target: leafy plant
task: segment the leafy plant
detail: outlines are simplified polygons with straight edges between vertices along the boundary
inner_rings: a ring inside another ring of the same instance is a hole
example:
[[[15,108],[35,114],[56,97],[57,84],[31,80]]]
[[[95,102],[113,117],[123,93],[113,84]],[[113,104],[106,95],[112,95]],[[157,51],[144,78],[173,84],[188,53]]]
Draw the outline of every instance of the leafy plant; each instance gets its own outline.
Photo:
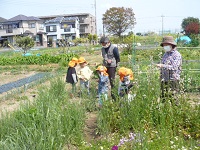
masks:
[[[35,43],[34,42],[34,41],[31,37],[27,36],[23,37],[17,36],[16,39],[16,43],[19,47],[23,49],[23,53],[26,54],[29,49],[33,47]]]

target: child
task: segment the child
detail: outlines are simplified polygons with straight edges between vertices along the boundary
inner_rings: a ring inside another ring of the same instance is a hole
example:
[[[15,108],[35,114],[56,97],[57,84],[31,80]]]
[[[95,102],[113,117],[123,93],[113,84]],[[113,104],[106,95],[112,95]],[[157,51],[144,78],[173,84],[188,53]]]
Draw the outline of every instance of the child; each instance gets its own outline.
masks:
[[[98,66],[98,68],[96,70],[98,74],[99,78],[98,85],[98,91],[99,103],[99,107],[102,107],[103,101],[103,99],[107,100],[108,93],[109,77],[107,73],[106,74],[107,68],[104,66]]]
[[[83,90],[84,90],[86,89],[89,96],[89,81],[93,72],[93,70],[92,72],[88,66],[87,67],[87,62],[84,57],[80,57],[78,61],[80,66],[80,69],[77,74],[80,81],[80,85],[81,93],[82,95]]]
[[[78,59],[76,58],[72,58],[72,60],[68,63],[69,69],[68,67],[66,78],[66,82],[71,84],[72,86],[72,91],[71,95],[73,98],[73,95],[76,91],[76,84],[78,81],[78,80],[75,68],[76,67],[78,63]]]
[[[131,69],[123,67],[122,67],[118,70],[118,74],[120,77],[120,79],[118,91],[119,96],[122,97],[126,94],[128,95],[128,99],[129,101],[132,100],[133,96],[130,94],[130,90],[133,86],[133,83],[131,83],[131,80],[133,80],[133,73]]]

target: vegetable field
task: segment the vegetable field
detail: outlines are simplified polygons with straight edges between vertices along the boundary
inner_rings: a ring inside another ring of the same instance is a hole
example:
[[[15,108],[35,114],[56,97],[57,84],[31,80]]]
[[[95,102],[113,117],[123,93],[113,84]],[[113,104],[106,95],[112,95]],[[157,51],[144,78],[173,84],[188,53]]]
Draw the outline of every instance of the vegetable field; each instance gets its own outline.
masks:
[[[25,92],[23,88],[17,92],[7,93],[7,96],[1,96],[0,106],[9,101],[7,107],[12,106],[11,102],[18,101],[22,103],[18,107],[11,112],[3,113],[0,119],[0,149],[7,150],[25,149],[36,150],[41,150],[45,149],[52,150],[71,150],[76,149],[85,150],[89,149],[99,150],[103,149],[107,150],[114,149],[112,150],[139,149],[158,150],[163,149],[168,150],[175,149],[173,150],[199,149],[200,147],[200,88],[200,67],[199,63],[200,49],[178,49],[183,57],[183,70],[181,76],[181,92],[179,96],[180,106],[172,105],[169,100],[164,103],[159,103],[160,92],[159,75],[159,71],[154,64],[159,62],[162,55],[162,49],[155,48],[147,50],[136,50],[135,57],[135,64],[132,64],[133,55],[126,55],[122,50],[121,55],[121,61],[120,66],[125,66],[133,69],[134,75],[134,86],[131,91],[135,98],[131,101],[127,101],[127,97],[121,98],[117,97],[117,87],[119,78],[116,74],[116,87],[115,91],[117,100],[113,101],[110,96],[104,103],[101,109],[97,107],[98,99],[96,98],[97,92],[97,79],[95,75],[91,78],[91,94],[80,96],[78,92],[73,98],[70,95],[71,86],[65,83],[65,76],[67,68],[67,62],[74,54],[60,54],[53,59],[60,61],[49,62],[45,60],[50,60],[50,56],[51,51],[38,57],[26,57],[27,62],[45,62],[29,64],[23,63],[20,65],[16,58],[22,60],[21,56],[10,54],[3,55],[0,59],[2,64],[0,68],[1,78],[4,84],[9,83],[9,77],[20,76],[30,72],[38,73],[45,72],[55,74],[52,77],[40,82],[31,85]],[[89,53],[83,52],[76,55],[85,57],[90,64],[101,63],[101,58],[100,51],[91,51]],[[95,71],[95,66],[90,65],[90,68]],[[7,77],[2,74],[8,73]],[[48,59],[42,60],[44,56]],[[78,83],[76,88],[79,89]],[[64,58],[60,57],[68,56]],[[9,64],[11,60],[12,64]]]

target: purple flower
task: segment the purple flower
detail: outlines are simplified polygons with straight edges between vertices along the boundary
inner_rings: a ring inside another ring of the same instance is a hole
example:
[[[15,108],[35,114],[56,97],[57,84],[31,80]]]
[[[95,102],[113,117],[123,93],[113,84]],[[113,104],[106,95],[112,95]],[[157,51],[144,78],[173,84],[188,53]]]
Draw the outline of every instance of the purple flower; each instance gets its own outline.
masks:
[[[129,135],[130,138],[129,141],[134,140],[134,139],[136,136],[137,135],[131,132]]]
[[[120,143],[118,145],[120,146],[124,144],[125,140],[125,138],[121,138],[123,139],[120,139]]]
[[[118,150],[118,146],[114,145],[112,148],[112,150]]]

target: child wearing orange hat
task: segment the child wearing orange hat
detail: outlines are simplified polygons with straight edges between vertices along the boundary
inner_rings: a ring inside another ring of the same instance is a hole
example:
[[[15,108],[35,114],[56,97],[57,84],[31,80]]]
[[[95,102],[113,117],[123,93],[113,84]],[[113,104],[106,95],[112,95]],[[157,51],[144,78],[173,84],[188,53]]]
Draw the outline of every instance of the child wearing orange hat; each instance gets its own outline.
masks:
[[[68,67],[69,65],[67,72],[66,78],[66,82],[71,84],[72,86],[72,97],[73,95],[76,91],[76,84],[78,81],[78,79],[75,67],[76,67],[78,63],[78,59],[74,57],[70,62],[69,60]]]
[[[107,100],[108,93],[109,77],[106,71],[107,71],[107,68],[104,66],[98,66],[98,68],[96,70],[98,74],[99,78],[98,85],[98,95],[99,99],[98,104],[99,102],[99,107],[102,107],[103,101],[103,100]]]
[[[118,74],[120,77],[120,81],[118,91],[119,96],[122,97],[126,94],[127,94],[129,98],[130,95],[128,95],[130,90],[133,86],[133,82],[132,84],[131,81],[132,79],[133,81],[134,77],[132,70],[128,68],[123,67],[119,68],[118,73]]]
[[[80,57],[78,60],[79,66],[80,64],[80,69],[77,73],[80,83],[81,95],[84,89],[87,89],[88,94],[90,94],[89,88],[90,84],[90,83],[89,81],[93,72],[93,70],[92,72],[88,66],[87,67],[87,62],[84,57]]]

